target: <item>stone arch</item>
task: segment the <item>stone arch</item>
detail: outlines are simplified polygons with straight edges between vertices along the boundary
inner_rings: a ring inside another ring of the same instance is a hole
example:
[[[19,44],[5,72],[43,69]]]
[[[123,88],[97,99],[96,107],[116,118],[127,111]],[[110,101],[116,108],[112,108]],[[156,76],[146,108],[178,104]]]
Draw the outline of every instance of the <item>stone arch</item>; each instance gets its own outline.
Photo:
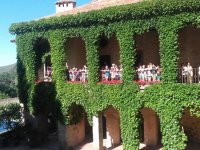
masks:
[[[159,118],[157,114],[154,110],[150,108],[145,107],[141,109],[140,108],[140,113],[142,117],[142,121],[140,131],[140,135],[142,138],[141,137],[140,141],[142,144],[140,146],[141,150],[150,147],[150,148],[153,147],[153,148],[158,147],[161,145],[161,140],[160,123]]]
[[[136,80],[140,82],[148,84],[152,82],[160,81],[161,77],[160,60],[160,55],[159,35],[157,31],[158,30],[153,29],[148,30],[150,31],[146,31],[142,34],[137,34],[135,37],[136,58],[136,59],[134,67],[137,69],[138,69],[135,79]],[[145,76],[145,72],[147,74],[149,73],[141,70],[147,70],[145,69],[149,67],[154,69],[151,69],[152,76]],[[158,73],[159,71],[159,75]]]
[[[42,38],[38,38],[35,43],[34,45],[35,53],[36,65],[35,63],[36,70],[36,74],[37,80],[46,80],[47,75],[48,76],[51,77],[52,73],[52,68],[51,68],[52,66],[50,52],[51,52],[50,48],[50,44],[48,40],[49,39]]]
[[[181,121],[180,119],[180,124],[182,128],[182,129],[187,137],[188,138],[186,150],[190,150],[190,149],[194,150],[198,150],[200,146],[200,118],[195,115],[191,115],[190,112],[189,108],[185,108],[182,114]]]
[[[65,49],[65,55],[66,59],[65,66],[65,79],[68,81],[76,82],[79,81],[84,82],[88,81],[87,72],[88,72],[87,68],[86,53],[85,41],[80,37],[74,37],[66,39],[66,41],[64,45]]]
[[[159,50],[160,46],[159,45],[159,36],[157,31],[152,29],[152,30],[144,32],[145,33],[136,35],[135,39],[136,47],[136,53],[137,51],[136,57],[136,61],[135,65],[136,67],[140,65],[148,65],[148,63],[152,63],[156,65],[160,65],[160,61]]]
[[[69,107],[68,111],[69,123],[68,125],[64,125],[60,123],[59,122],[58,131],[60,146],[65,149],[68,147],[69,148],[80,149],[80,147],[89,141],[91,142],[92,140],[92,128],[89,123],[87,117],[87,113],[84,108],[84,107],[75,103],[72,103]],[[71,119],[73,120],[70,120]]]
[[[196,27],[198,26],[193,25],[189,25],[179,30],[178,35],[178,40],[179,46],[178,44],[179,51],[178,70],[178,81],[183,83],[187,82],[191,82],[198,83],[199,81],[198,68],[200,65],[200,59],[199,61],[200,53],[199,51],[200,47],[200,29]],[[183,74],[183,66],[186,66],[189,61],[190,64],[193,68],[193,75],[190,79],[184,75]]]
[[[73,38],[68,38],[65,43],[66,60],[66,61],[68,65],[69,69],[75,67],[79,69],[81,69],[85,64],[86,66],[86,51],[85,44],[84,40],[80,37],[71,37]]]
[[[116,34],[113,33],[109,38],[107,36],[103,35],[100,36],[98,41],[98,45],[99,63],[99,67],[101,71],[100,71],[100,79],[101,81],[105,81],[106,79],[104,77],[104,72],[102,72],[102,70],[104,70],[107,65],[109,69],[113,68],[114,66],[120,69],[120,64],[121,66],[120,59],[120,48],[118,40]],[[111,75],[110,76],[109,81],[112,80],[120,80],[121,76],[121,72],[120,71],[120,75],[115,77]]]
[[[98,46],[100,61],[100,67],[107,65],[108,65],[110,68],[112,64],[115,64],[119,66],[120,64],[120,57],[119,50],[120,52],[119,44],[117,38],[115,34],[114,34],[109,38],[108,38],[105,36],[100,36],[99,41],[99,48]],[[109,56],[110,58],[109,62],[103,62],[102,57],[102,56]]]
[[[104,141],[104,145],[107,149],[111,149],[120,145],[121,145],[121,138],[120,121],[120,115],[118,111],[114,107],[110,106],[105,109],[104,108],[103,115],[105,118],[106,124],[105,122],[106,128],[106,135],[105,139],[106,143]]]

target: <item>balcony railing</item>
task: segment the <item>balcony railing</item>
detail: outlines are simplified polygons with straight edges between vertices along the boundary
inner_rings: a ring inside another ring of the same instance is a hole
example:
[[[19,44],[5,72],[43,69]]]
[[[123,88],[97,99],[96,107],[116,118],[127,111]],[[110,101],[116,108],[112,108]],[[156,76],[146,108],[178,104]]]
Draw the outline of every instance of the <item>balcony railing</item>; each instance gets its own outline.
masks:
[[[46,66],[44,63],[44,81],[47,82],[51,82],[52,80],[52,78],[53,70],[51,66]]]
[[[160,82],[162,78],[161,73],[161,69],[155,73],[152,74],[152,71],[147,69],[142,72],[140,71],[142,70],[137,70],[137,72],[136,77],[132,80],[135,82],[139,84],[140,85],[149,85],[153,84],[158,83]],[[104,70],[100,70],[100,77],[99,82],[102,83],[111,84],[122,83],[122,69],[115,70],[107,69],[102,69]],[[177,79],[178,83],[200,83],[200,69],[198,68],[193,68],[191,72],[190,70],[190,73],[186,71],[181,68],[178,68],[178,77]],[[88,81],[88,73],[87,69],[74,69],[70,70],[69,69],[68,76],[66,78],[68,82],[78,82],[87,83]],[[52,81],[52,77],[53,71],[52,67],[44,65],[44,80],[42,80],[46,82],[50,82]]]
[[[69,73],[69,77],[66,77],[68,81],[73,82],[87,82],[88,80],[88,74],[87,70],[70,70]]]
[[[181,83],[200,83],[200,72],[199,68],[194,68],[190,71],[186,71],[181,68],[179,68],[178,71],[178,82]]]

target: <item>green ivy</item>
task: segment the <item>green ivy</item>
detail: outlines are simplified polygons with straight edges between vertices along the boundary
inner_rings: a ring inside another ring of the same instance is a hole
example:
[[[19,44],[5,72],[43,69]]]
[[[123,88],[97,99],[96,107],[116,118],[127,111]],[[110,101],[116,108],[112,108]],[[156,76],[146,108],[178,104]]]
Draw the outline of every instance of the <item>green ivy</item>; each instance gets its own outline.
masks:
[[[55,90],[48,91],[52,85],[41,85],[36,83],[37,77],[36,75],[37,71],[38,59],[42,59],[42,50],[37,53],[37,40],[46,40],[49,45],[49,53],[51,56],[51,60],[53,67],[53,80],[55,84],[56,96],[56,101],[58,108],[61,112],[54,112],[59,114],[59,120],[67,124],[77,123],[83,115],[71,115],[74,111],[74,105],[82,106],[87,113],[90,124],[92,121],[92,116],[104,111],[111,105],[120,113],[120,124],[123,147],[126,150],[138,149],[139,142],[140,110],[145,107],[150,108],[156,112],[160,120],[163,147],[167,150],[185,150],[187,138],[181,129],[179,121],[185,108],[189,108],[191,113],[200,116],[199,107],[200,109],[200,86],[196,84],[182,84],[176,83],[179,52],[178,47],[178,36],[179,30],[189,25],[195,25],[200,26],[200,0],[169,0],[165,1],[161,0],[149,0],[133,4],[113,7],[81,14],[55,17],[17,24],[13,24],[10,28],[10,32],[17,35],[18,71],[18,84],[20,100],[25,104],[25,108],[34,114],[41,113],[42,109],[52,104],[52,99],[46,99],[44,95],[40,102],[40,93],[47,90],[48,95],[55,95]],[[136,50],[135,37],[151,30],[155,30],[159,33],[160,51],[160,59],[162,71],[162,83],[157,85],[153,85],[145,89],[145,92],[140,92],[138,85],[132,81],[137,71],[132,69],[135,62]],[[103,36],[109,37],[114,34],[119,42],[120,52],[120,62],[123,66],[123,83],[110,85],[98,83],[99,77],[99,60],[98,51],[100,38]],[[89,80],[87,84],[75,83],[66,82],[64,76],[66,57],[66,52],[65,44],[69,39],[75,37],[81,38],[85,43],[87,64],[89,72]]]

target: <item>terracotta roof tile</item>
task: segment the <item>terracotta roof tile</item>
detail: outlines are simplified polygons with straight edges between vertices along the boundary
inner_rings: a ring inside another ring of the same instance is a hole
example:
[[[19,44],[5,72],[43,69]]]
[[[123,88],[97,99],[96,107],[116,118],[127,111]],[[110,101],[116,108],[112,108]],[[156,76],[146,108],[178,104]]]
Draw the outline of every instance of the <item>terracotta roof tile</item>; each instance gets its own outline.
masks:
[[[57,0],[59,1],[54,4],[56,4],[68,2],[75,2],[75,0]]]
[[[44,17],[47,18],[57,16],[67,15],[80,13],[82,12],[86,12],[94,10],[98,10],[104,8],[113,6],[122,5],[128,4],[135,3],[142,1],[145,1],[143,0],[94,0],[89,3],[80,7],[77,7],[72,10],[70,10],[68,11],[55,14],[54,14],[50,16]]]

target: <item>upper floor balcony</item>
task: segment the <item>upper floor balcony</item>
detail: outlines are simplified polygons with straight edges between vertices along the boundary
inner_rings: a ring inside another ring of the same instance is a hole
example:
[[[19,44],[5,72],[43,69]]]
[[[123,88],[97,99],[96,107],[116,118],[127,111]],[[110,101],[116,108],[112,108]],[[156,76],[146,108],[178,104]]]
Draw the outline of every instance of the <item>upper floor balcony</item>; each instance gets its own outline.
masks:
[[[159,35],[156,30],[151,30],[144,33],[136,35],[133,39],[134,51],[136,55],[133,62],[129,63],[131,69],[135,70],[136,74],[133,78],[133,82],[136,82],[140,85],[149,85],[157,83],[162,82],[162,69],[166,72],[167,63],[160,67],[162,57],[165,57],[160,55]],[[176,76],[178,83],[199,83],[199,78],[200,74],[198,66],[200,65],[200,60],[198,59],[200,56],[199,50],[200,46],[200,30],[194,26],[189,26],[180,30],[178,34],[178,45],[176,54],[178,59],[171,61],[177,63],[177,74],[174,73]],[[99,83],[110,84],[115,84],[123,82],[123,61],[121,55],[121,47],[116,34],[111,35],[113,36],[107,37],[103,35],[99,37],[97,51],[94,52],[94,56],[98,58],[98,62],[96,59],[94,65],[99,67],[99,73],[97,79],[99,76]],[[86,65],[92,63],[87,59],[87,50],[85,42],[81,37],[74,37],[66,40],[64,44],[66,61],[68,66],[65,77],[67,82],[74,82],[87,83],[89,79],[88,78],[89,71]],[[53,71],[51,67],[51,63],[46,63],[46,65],[41,66],[38,72],[38,79],[46,81],[51,81]],[[39,43],[38,49],[42,49],[45,47],[49,48],[50,52],[50,46],[48,46],[48,42],[47,42]],[[186,62],[190,62],[192,67],[191,71],[187,72],[187,68],[182,64]],[[166,68],[160,68],[165,66]]]
[[[183,68],[179,68],[178,71],[178,83],[200,83],[200,66],[199,68],[195,68],[184,66]]]

